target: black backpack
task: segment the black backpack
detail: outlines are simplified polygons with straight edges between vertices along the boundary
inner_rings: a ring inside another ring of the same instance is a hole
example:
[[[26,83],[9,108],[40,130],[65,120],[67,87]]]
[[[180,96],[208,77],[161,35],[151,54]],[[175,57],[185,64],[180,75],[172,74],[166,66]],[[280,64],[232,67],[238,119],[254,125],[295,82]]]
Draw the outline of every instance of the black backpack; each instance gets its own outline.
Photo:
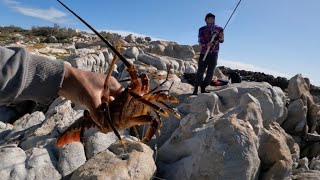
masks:
[[[236,72],[231,72],[231,73],[228,79],[230,80],[231,78],[231,83],[241,83],[242,80],[240,74]]]

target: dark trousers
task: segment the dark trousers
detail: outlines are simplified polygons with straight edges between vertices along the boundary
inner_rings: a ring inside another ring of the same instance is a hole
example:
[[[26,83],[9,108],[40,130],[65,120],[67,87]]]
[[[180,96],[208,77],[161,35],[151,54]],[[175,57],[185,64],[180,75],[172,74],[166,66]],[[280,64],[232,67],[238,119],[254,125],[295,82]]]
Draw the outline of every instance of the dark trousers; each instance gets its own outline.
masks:
[[[205,54],[200,54],[198,66],[198,69],[196,77],[195,87],[201,86],[201,88],[204,88],[209,85],[213,77],[215,68],[217,64],[218,54],[216,53],[208,53],[207,57],[206,58],[204,62],[203,59],[203,58]],[[206,69],[207,69],[207,71],[205,79],[203,81],[203,76]]]

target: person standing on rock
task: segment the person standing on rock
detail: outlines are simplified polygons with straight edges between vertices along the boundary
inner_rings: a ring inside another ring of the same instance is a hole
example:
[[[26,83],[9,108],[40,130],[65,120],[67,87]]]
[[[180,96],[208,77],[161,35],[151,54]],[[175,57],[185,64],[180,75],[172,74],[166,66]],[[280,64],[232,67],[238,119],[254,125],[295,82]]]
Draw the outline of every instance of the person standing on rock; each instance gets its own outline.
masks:
[[[210,83],[213,77],[214,71],[217,64],[218,55],[219,49],[219,43],[223,43],[224,41],[224,37],[223,28],[219,26],[215,25],[215,17],[212,13],[208,13],[205,17],[205,21],[207,25],[200,28],[199,31],[198,37],[198,41],[201,46],[201,50],[199,60],[198,66],[198,70],[196,76],[196,81],[195,83],[193,95],[197,95],[198,93],[198,87],[201,86],[201,93],[209,93],[205,89]],[[210,42],[212,37],[215,33],[218,33],[214,41],[215,42]],[[208,47],[209,48],[210,48],[209,52],[205,60],[203,60],[204,57]],[[207,71],[205,79],[203,81],[203,76],[206,69],[207,69]]]

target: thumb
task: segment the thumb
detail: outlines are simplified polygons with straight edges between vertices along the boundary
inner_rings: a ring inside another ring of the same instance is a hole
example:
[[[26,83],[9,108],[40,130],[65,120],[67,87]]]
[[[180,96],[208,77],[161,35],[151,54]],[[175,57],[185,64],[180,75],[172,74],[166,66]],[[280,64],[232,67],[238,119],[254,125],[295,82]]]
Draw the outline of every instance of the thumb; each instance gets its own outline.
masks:
[[[91,108],[87,108],[89,109],[92,120],[99,126],[101,126],[103,119],[103,114],[100,110],[100,107],[97,108],[93,107],[89,107]]]
[[[88,104],[87,105],[88,110],[89,108],[90,114],[91,116],[93,121],[99,126],[102,124],[103,118],[103,113],[101,111],[101,98],[99,96],[95,96],[90,99]]]

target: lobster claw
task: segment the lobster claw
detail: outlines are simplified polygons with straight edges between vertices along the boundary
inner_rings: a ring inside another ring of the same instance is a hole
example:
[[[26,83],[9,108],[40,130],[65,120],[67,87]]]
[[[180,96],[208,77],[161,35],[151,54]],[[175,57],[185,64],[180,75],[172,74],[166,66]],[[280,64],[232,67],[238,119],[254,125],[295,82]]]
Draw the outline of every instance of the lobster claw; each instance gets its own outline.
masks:
[[[157,120],[153,120],[149,126],[146,133],[145,137],[140,141],[144,143],[145,143],[149,141],[155,134],[158,130],[159,135],[160,133],[160,129],[159,125],[160,125],[158,121]]]

